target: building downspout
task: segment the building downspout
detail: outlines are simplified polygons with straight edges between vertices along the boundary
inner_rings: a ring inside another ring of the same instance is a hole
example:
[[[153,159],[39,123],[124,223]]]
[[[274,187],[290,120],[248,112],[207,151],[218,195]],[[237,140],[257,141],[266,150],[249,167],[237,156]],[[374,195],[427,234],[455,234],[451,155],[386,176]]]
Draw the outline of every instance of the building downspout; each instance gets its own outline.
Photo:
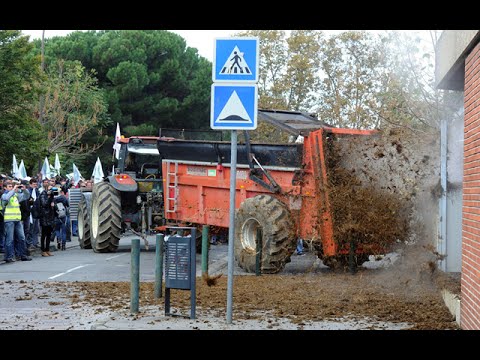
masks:
[[[446,270],[447,240],[447,220],[446,216],[447,210],[447,120],[443,119],[441,122],[440,151],[440,172],[442,192],[439,202],[439,234],[437,244],[437,251],[440,255],[444,255],[438,260],[440,269],[445,272]]]

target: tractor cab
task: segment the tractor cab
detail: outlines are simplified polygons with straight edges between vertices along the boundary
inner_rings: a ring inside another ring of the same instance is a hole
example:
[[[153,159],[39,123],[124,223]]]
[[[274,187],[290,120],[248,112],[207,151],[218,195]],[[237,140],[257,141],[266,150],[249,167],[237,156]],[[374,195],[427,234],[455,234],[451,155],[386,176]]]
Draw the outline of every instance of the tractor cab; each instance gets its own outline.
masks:
[[[161,179],[161,159],[156,144],[158,140],[158,137],[132,137],[120,139],[121,147],[117,171],[128,175],[135,179]]]

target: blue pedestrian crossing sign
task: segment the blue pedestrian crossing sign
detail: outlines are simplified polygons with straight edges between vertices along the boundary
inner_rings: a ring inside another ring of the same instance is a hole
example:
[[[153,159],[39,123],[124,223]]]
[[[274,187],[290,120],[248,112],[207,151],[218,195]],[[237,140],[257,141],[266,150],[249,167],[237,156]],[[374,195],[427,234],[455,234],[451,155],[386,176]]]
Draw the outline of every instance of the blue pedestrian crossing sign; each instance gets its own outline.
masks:
[[[259,64],[259,41],[257,37],[240,37],[238,38],[219,38],[215,39],[214,48],[214,54],[212,78],[213,82],[243,82],[254,83],[258,82]]]
[[[227,84],[217,84],[213,83],[211,89],[212,93],[211,98],[211,129],[240,130],[254,130],[257,126],[258,89],[256,84],[239,84],[235,83]]]

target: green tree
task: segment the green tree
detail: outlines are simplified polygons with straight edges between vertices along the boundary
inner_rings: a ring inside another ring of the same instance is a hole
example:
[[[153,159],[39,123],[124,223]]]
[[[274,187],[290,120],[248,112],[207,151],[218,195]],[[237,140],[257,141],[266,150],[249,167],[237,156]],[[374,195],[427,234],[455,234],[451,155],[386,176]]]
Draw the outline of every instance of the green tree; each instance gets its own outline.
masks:
[[[287,106],[283,92],[284,88],[281,83],[282,76],[285,74],[287,55],[286,32],[279,30],[252,30],[244,32],[238,33],[237,36],[252,37],[259,37],[259,80],[258,84],[259,94],[259,108],[270,109],[281,109],[286,110]]]
[[[32,45],[28,42],[29,38],[21,35],[19,30],[0,30],[0,145],[0,168],[6,172],[10,172],[11,168],[12,154],[16,155],[17,159],[24,159],[28,172],[31,172],[38,157],[42,152],[44,144],[42,129],[31,112],[31,107],[37,96],[36,87],[37,82],[40,77],[39,66],[39,58],[31,55]]]
[[[276,30],[251,30],[236,35],[243,36],[258,36],[260,41],[259,108],[268,108],[316,112],[320,119],[334,126],[357,128],[367,128],[401,126],[419,130],[436,127],[442,95],[434,89],[433,74],[433,46],[427,49],[422,49],[418,35],[397,31],[378,33],[363,31],[348,31],[328,36],[321,32],[309,30],[280,31]],[[258,131],[265,133],[260,138],[271,138],[273,130],[260,126]]]
[[[184,39],[178,35],[164,30],[113,30],[104,31],[74,32],[65,37],[56,37],[46,40],[45,47],[47,65],[60,59],[80,61],[89,70],[95,70],[99,88],[104,91],[111,123],[106,129],[96,126],[94,130],[97,134],[103,131],[111,141],[107,141],[97,154],[105,165],[111,160],[113,137],[117,121],[125,135],[130,135],[127,131],[140,135],[134,128],[144,124],[145,130],[157,134],[159,128],[173,127],[178,128],[209,128],[211,71],[211,62],[199,56],[196,49],[187,47]],[[93,130],[82,139],[83,146],[90,148],[100,142]],[[86,165],[95,162],[96,156],[88,156],[84,160]],[[40,51],[40,41],[35,41],[36,49]]]
[[[323,35],[320,31],[302,30],[290,31],[288,38],[285,31],[273,30],[251,30],[239,33],[236,36],[258,37],[260,53],[259,60],[259,108],[268,109],[286,110],[309,111],[314,105],[315,98],[314,94],[319,66],[319,42]],[[289,135],[266,123],[260,123],[255,131],[251,131],[251,139],[255,141],[272,142],[279,141],[286,142]]]
[[[123,131],[124,134],[129,137],[134,136],[158,136],[159,132],[157,128],[151,125],[146,124],[142,124],[138,126],[127,126]]]
[[[319,69],[320,57],[319,59],[320,42],[323,35],[321,32],[310,30],[295,30],[291,32],[290,36],[287,40],[288,46],[288,54],[287,69],[285,74],[281,79],[282,89],[285,95],[288,109],[299,111],[308,111],[313,105],[316,79]]]
[[[378,109],[381,105],[379,97],[382,86],[382,78],[385,74],[385,62],[386,50],[383,42],[376,36],[364,31],[348,31],[324,39],[321,43],[320,59],[323,78],[319,78],[317,90],[317,111],[320,118],[331,125],[340,127],[363,128],[377,127],[380,123]]]
[[[317,110],[321,119],[335,126],[357,128],[376,128],[403,127],[415,131],[436,131],[441,113],[445,111],[442,98],[445,94],[435,89],[433,56],[434,52],[434,42],[427,47],[419,34],[395,31],[375,35],[364,31],[350,31],[336,35],[324,40],[321,45],[321,67],[323,78],[319,79],[317,91],[318,97],[318,105]]]
[[[239,36],[254,36],[259,38],[260,43],[259,84],[259,108],[307,111],[313,106],[316,76],[319,66],[319,42],[323,35],[322,32],[311,30],[292,30],[287,38],[285,31],[275,30],[251,30],[237,34]]]
[[[79,61],[67,62],[60,60],[50,64],[47,70],[47,80],[43,83],[44,101],[42,125],[46,130],[48,141],[48,153],[60,152],[74,157],[88,153],[95,152],[107,138],[102,135],[102,128],[109,124],[107,113],[107,106],[103,92],[97,86],[93,72],[86,71]],[[97,142],[87,147],[82,140],[85,136],[93,133],[97,135]]]
[[[47,62],[55,59],[78,60],[89,69],[96,69],[99,87],[106,90],[113,133],[115,124],[119,122],[122,128],[131,125],[135,126],[146,123],[157,128],[170,126],[195,128],[208,126],[211,76],[211,63],[198,55],[197,50],[186,46],[185,40],[177,34],[162,30],[113,30],[115,31],[85,32],[76,32],[64,37],[58,37],[47,40],[46,45]]]
[[[382,127],[391,126],[400,126],[419,131],[430,131],[438,128],[441,115],[451,114],[457,110],[456,106],[450,109],[444,99],[449,97],[449,92],[437,90],[435,85],[434,72],[434,50],[436,43],[436,32],[431,31],[432,38],[430,42],[419,37],[417,33],[387,32],[386,41],[389,55],[386,59],[387,76],[382,76],[382,86],[380,94],[381,105],[377,111],[382,123]]]

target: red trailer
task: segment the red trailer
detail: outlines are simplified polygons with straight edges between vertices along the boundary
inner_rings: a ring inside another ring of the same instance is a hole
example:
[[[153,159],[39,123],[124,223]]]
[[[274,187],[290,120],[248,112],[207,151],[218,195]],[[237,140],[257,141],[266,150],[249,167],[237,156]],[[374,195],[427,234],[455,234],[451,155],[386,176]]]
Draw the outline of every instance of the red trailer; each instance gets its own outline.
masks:
[[[325,151],[326,142],[337,137],[360,136],[371,136],[375,131],[331,128],[304,113],[283,112],[259,112],[264,118],[281,126],[295,136],[304,136],[303,143],[277,144],[249,144],[248,138],[245,144],[239,144],[237,156],[236,195],[235,257],[241,267],[250,272],[255,271],[256,239],[257,228],[262,227],[262,272],[275,273],[282,269],[294,251],[298,237],[313,243],[318,255],[326,263],[349,251],[348,246],[341,246],[334,240],[332,214],[330,206]],[[229,228],[230,158],[230,143],[218,141],[200,141],[159,138],[158,149],[162,159],[165,219],[172,222],[184,222]],[[360,254],[365,250],[358,246],[356,253]]]

